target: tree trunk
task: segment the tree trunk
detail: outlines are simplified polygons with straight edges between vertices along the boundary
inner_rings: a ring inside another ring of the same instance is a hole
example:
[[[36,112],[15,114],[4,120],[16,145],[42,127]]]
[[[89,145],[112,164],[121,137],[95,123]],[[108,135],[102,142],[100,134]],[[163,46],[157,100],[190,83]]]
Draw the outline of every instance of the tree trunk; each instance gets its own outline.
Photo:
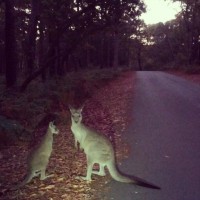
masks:
[[[39,63],[38,61],[39,65],[39,66],[43,66],[44,60],[44,25],[42,21],[43,20],[40,20],[39,27],[39,42],[38,46],[39,45],[38,55]],[[46,80],[46,69],[44,69],[41,75],[42,81],[45,82]]]
[[[5,44],[0,44],[0,57],[2,58],[2,62],[0,64],[0,75],[4,75],[5,73]]]
[[[166,36],[166,40],[169,47],[169,48],[171,55],[172,59],[175,60],[175,56],[174,53],[171,42],[168,36]]]
[[[111,40],[110,36],[108,36],[104,39],[106,39],[106,45],[105,43],[106,52],[106,56],[105,67],[109,68],[112,67],[112,66],[111,59],[112,61],[111,54],[112,56],[111,51],[112,47],[111,46]]]
[[[60,76],[60,77],[65,75],[64,70],[62,63],[61,52],[60,43],[59,39],[57,45],[56,50],[56,54],[57,60],[56,61],[57,75]]]
[[[138,48],[137,55],[138,66],[140,71],[142,71],[141,57],[141,48]]]
[[[200,41],[198,44],[198,65],[200,65]]]
[[[103,34],[102,34],[100,38],[100,47],[98,50],[97,48],[99,60],[99,65],[101,69],[104,67],[104,42],[105,38]]]
[[[32,0],[31,3],[32,10],[31,11],[31,16],[29,24],[29,29],[27,45],[27,61],[28,73],[29,75],[33,73],[34,69],[35,59],[36,39],[37,33],[37,26],[39,15],[39,0]]]
[[[17,67],[16,46],[15,29],[15,25],[14,6],[14,1],[12,0],[6,0],[5,3],[5,45],[5,49],[6,67],[6,83],[7,87],[11,87],[15,85],[17,80]]]
[[[48,65],[50,65],[49,68],[49,72],[50,78],[54,78],[56,74],[55,60],[51,60],[53,61]],[[48,58],[55,57],[56,55],[55,47],[52,45],[51,44],[50,49],[48,54]]]
[[[113,66],[114,68],[118,68],[119,62],[118,57],[119,59],[119,35],[117,31],[115,31],[113,41],[113,49],[114,53],[113,58]]]

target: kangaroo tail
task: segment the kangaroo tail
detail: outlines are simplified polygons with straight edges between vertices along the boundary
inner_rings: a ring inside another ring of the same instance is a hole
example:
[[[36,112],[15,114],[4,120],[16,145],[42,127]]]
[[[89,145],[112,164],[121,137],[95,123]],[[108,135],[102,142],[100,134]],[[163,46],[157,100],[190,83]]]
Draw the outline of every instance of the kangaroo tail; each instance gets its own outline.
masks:
[[[26,184],[30,182],[32,180],[33,176],[33,174],[31,173],[27,173],[27,174],[24,180],[20,183],[15,186],[12,187],[11,190],[16,190],[22,187]]]
[[[117,169],[114,161],[112,161],[107,164],[108,171],[109,169],[110,174],[114,180],[121,182],[132,184],[138,185],[144,187],[155,189],[161,189],[161,188],[145,181],[141,179],[134,177],[130,177],[130,178],[127,176],[121,174]]]

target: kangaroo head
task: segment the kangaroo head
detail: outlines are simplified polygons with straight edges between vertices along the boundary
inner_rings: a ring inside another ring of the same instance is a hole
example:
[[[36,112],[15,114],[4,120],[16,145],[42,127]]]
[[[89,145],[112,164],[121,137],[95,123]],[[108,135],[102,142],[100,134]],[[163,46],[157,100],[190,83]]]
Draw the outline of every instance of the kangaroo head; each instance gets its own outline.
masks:
[[[73,107],[69,106],[69,107],[71,114],[71,118],[72,122],[73,122],[77,124],[81,122],[82,120],[82,111],[83,107],[82,107],[78,109],[74,109]]]
[[[50,122],[49,125],[49,130],[50,130],[52,134],[58,134],[59,132],[59,131],[55,125],[54,126],[53,122]]]

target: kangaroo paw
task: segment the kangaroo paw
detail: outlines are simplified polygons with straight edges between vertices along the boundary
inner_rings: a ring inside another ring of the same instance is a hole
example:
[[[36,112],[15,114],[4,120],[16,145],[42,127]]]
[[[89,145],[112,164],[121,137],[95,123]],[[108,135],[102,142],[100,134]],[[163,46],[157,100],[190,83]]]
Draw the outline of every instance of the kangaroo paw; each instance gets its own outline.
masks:
[[[79,179],[87,181],[92,181],[92,179],[90,178],[85,177],[87,176],[78,176],[74,179],[78,179],[81,180]]]
[[[49,175],[40,177],[40,180],[45,180],[45,179],[55,176],[53,174]]]

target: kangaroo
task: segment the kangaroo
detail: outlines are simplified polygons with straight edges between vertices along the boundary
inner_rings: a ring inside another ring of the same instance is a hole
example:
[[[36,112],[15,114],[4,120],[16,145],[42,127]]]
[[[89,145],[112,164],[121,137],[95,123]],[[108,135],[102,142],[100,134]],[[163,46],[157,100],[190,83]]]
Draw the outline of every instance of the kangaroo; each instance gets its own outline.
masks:
[[[40,180],[43,180],[47,178],[53,176],[51,175],[47,175],[46,177],[45,173],[49,160],[50,156],[52,152],[53,134],[57,134],[60,132],[59,131],[53,123],[54,122],[50,122],[48,127],[47,132],[40,143],[29,155],[27,160],[28,166],[27,174],[25,178],[22,182],[15,186],[10,189],[12,190],[16,190],[22,187],[26,184],[30,182],[35,176],[39,176],[40,174]]]
[[[71,130],[74,136],[75,140],[75,146],[77,149],[77,144],[79,141],[80,146],[84,151],[86,155],[87,163],[87,173],[86,177],[82,176],[80,178],[87,181],[91,181],[93,179],[91,178],[92,174],[94,174],[102,176],[106,175],[104,170],[105,166],[106,166],[109,171],[112,178],[117,181],[126,183],[139,185],[145,187],[156,189],[160,189],[160,187],[154,185],[142,180],[138,178],[130,178],[127,176],[121,174],[118,170],[116,166],[114,149],[111,143],[105,136],[98,132],[86,126],[82,123],[82,113],[83,107],[82,107],[78,109],[74,109],[73,107],[69,106],[69,107],[71,114]],[[99,171],[95,171],[93,170],[93,166],[95,163],[99,164]]]

